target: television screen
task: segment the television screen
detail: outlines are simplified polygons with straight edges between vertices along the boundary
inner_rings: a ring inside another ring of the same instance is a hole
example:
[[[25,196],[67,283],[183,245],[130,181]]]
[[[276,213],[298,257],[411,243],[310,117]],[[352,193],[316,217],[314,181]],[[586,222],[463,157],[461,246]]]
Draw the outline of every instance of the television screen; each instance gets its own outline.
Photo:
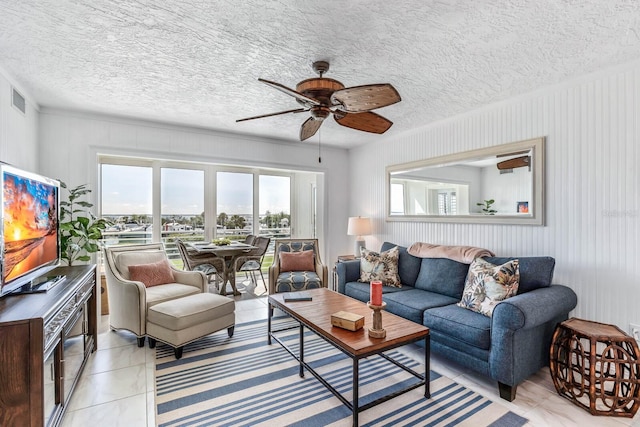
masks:
[[[50,270],[59,264],[60,257],[58,221],[59,201],[59,182],[54,180],[20,170],[6,165],[2,165],[2,223],[2,241],[3,247],[2,270],[2,287],[0,296],[10,292]]]

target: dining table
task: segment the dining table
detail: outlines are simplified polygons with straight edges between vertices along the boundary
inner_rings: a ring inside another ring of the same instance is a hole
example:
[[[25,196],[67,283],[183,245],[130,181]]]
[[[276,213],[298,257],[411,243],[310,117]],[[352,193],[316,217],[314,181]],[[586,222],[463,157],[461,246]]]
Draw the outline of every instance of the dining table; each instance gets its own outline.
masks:
[[[226,295],[226,288],[227,282],[230,282],[234,295],[240,295],[241,293],[237,290],[235,280],[236,275],[235,268],[235,261],[238,256],[241,256],[257,248],[256,246],[251,245],[241,242],[236,242],[232,241],[230,244],[224,245],[219,245],[209,242],[191,242],[187,244],[199,254],[212,254],[224,259],[226,268],[225,269],[223,283],[220,289],[220,295]]]

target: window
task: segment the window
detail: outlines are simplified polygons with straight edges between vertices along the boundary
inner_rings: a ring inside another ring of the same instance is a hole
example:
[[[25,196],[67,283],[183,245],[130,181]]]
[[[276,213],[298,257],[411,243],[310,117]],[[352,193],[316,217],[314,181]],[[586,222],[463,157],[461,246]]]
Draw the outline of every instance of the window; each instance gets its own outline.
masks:
[[[438,215],[457,215],[457,200],[455,191],[449,190],[438,190],[437,196],[438,198]]]
[[[287,238],[291,236],[291,224],[290,193],[291,181],[289,177],[285,176],[259,175],[259,211],[260,223],[259,234],[270,237]]]
[[[253,175],[248,173],[228,172],[217,172],[217,221],[216,236],[221,237],[228,238],[232,240],[243,240],[249,234],[253,234]]]
[[[105,231],[104,235],[106,244],[121,244],[150,243],[152,239],[153,212],[152,207],[152,167],[146,167],[106,164],[101,164],[101,216],[112,221],[112,226]]]
[[[274,238],[316,236],[315,188],[321,173],[207,164],[99,155],[101,183],[99,190],[101,216],[113,220],[114,224],[105,234],[105,242],[109,244],[164,242],[169,256],[180,267],[180,257],[173,241],[178,236],[184,240],[210,240],[216,237],[225,237],[236,240],[243,240],[247,234],[259,234]]]
[[[174,242],[176,238],[186,241],[204,241],[204,170],[161,168],[161,176],[160,180],[161,186],[160,202],[161,206],[161,236],[170,259],[181,260]]]

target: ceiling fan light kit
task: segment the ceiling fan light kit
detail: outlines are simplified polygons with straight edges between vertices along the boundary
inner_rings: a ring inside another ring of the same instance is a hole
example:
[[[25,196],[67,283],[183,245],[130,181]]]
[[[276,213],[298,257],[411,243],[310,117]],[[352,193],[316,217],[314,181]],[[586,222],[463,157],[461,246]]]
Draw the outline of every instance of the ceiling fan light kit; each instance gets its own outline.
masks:
[[[278,83],[262,79],[258,80],[296,99],[304,108],[294,109],[235,120],[238,122],[291,113],[310,112],[310,117],[302,125],[300,131],[300,140],[303,141],[313,136],[318,130],[325,119],[333,114],[335,121],[343,126],[362,131],[379,134],[386,132],[393,125],[391,121],[370,111],[376,109],[391,105],[400,101],[401,97],[394,87],[388,83],[357,86],[346,88],[340,81],[322,77],[329,69],[329,63],[325,61],[315,61],[312,66],[313,70],[318,73],[320,77],[303,80],[296,85],[296,91]]]

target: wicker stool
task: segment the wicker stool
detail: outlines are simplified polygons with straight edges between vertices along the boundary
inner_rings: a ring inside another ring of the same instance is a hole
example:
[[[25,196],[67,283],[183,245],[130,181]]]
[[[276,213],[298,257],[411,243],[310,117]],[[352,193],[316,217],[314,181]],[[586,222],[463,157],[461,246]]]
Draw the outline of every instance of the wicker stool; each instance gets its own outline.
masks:
[[[633,417],[640,406],[640,363],[638,359],[640,352],[636,341],[616,326],[573,318],[558,325],[554,333],[550,353],[550,371],[557,392],[577,405],[587,410],[593,415],[604,415],[626,417]]]

